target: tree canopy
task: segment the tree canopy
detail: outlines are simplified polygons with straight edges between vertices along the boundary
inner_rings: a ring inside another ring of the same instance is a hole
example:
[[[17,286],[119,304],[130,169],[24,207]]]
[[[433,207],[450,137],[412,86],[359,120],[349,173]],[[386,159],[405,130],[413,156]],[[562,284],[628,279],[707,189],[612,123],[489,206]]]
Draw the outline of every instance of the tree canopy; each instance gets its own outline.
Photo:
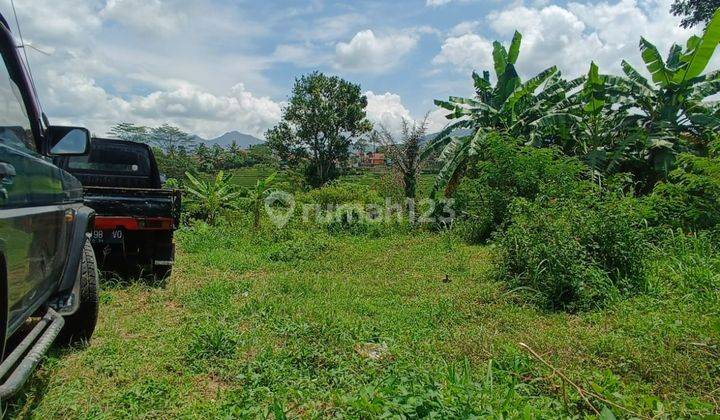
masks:
[[[708,23],[712,18],[714,14],[720,7],[720,0],[675,0],[671,7],[671,13],[676,16],[684,16],[681,22],[681,26],[685,28],[689,28],[701,23]]]
[[[164,153],[168,153],[179,148],[191,146],[194,137],[179,128],[168,124],[164,124],[158,127],[148,127],[124,122],[117,124],[110,129],[108,133],[120,139],[146,143],[161,149]]]
[[[303,167],[310,184],[314,186],[322,185],[338,176],[338,165],[342,165],[348,160],[351,144],[372,130],[372,125],[366,118],[367,99],[362,93],[359,85],[351,83],[336,76],[327,76],[319,71],[302,76],[296,80],[289,103],[283,112],[283,119],[279,124],[267,131],[265,136],[269,145],[283,161],[292,167]]]

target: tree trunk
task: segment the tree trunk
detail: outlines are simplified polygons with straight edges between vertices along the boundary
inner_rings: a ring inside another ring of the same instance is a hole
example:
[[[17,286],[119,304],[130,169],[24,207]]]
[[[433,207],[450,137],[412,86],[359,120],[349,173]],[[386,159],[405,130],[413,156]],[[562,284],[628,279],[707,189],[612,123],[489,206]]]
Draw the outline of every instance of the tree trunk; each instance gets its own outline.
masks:
[[[405,197],[408,198],[414,199],[416,195],[416,181],[415,177],[409,174],[405,174],[404,179],[404,183]]]
[[[260,228],[260,218],[261,214],[260,209],[260,202],[256,201],[254,208],[254,217],[253,226],[256,231]]]

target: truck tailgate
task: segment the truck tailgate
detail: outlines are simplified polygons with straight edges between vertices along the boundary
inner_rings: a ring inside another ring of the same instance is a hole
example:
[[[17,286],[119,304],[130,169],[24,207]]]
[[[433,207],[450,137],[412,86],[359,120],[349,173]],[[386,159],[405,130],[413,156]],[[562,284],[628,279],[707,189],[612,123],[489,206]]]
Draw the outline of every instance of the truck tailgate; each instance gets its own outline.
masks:
[[[98,216],[131,217],[145,217],[149,218],[170,217],[179,223],[180,207],[180,191],[167,189],[120,188],[104,187],[85,187],[85,204],[95,210]]]

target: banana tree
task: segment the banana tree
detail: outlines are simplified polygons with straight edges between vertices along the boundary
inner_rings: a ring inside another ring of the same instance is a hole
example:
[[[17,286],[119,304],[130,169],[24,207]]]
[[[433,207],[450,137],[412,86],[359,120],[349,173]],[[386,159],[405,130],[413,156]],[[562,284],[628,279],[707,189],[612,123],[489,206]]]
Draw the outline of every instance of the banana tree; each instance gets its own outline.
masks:
[[[650,138],[648,156],[655,168],[667,174],[672,167],[675,155],[681,152],[706,153],[708,143],[720,127],[720,117],[717,104],[707,102],[707,98],[720,92],[720,70],[703,74],[715,51],[720,40],[720,11],[717,11],[702,35],[689,38],[684,48],[676,44],[671,47],[667,59],[663,60],[656,46],[644,38],[640,39],[640,50],[647,69],[651,76],[651,81],[644,77],[631,65],[625,61],[621,63],[628,80],[626,95],[632,98],[636,107],[641,112],[636,122],[649,133]]]
[[[629,161],[638,161],[637,151],[646,143],[647,135],[635,122],[635,118],[630,111],[635,105],[625,94],[628,84],[624,78],[600,73],[597,65],[592,61],[590,67],[581,89],[568,95],[567,99],[559,102],[554,109],[530,124],[534,133],[540,133],[528,143],[538,147],[550,144],[558,146],[567,154],[581,158],[588,165],[591,178],[598,181],[606,174],[621,169],[627,169]],[[547,135],[554,132],[561,133],[553,138]]]
[[[258,179],[254,187],[249,189],[247,192],[247,196],[241,199],[245,201],[250,205],[253,217],[253,227],[256,231],[260,228],[262,208],[268,195],[273,191],[272,187],[275,181],[278,172],[274,172],[263,179]]]
[[[440,190],[444,190],[446,196],[452,195],[469,161],[476,159],[490,133],[497,132],[507,133],[517,138],[529,138],[531,134],[531,123],[542,117],[559,102],[566,98],[566,92],[582,84],[582,78],[571,81],[564,80],[555,66],[548,68],[529,80],[523,82],[517,72],[515,66],[519,55],[522,37],[516,30],[508,50],[498,40],[493,43],[493,57],[496,82],[494,86],[490,83],[490,72],[484,71],[482,76],[473,72],[475,98],[450,97],[448,101],[436,100],[435,104],[449,111],[445,118],[456,121],[450,124],[429,143],[422,156],[423,159],[440,151],[439,159],[443,164],[435,182],[433,194]]]
[[[195,212],[205,219],[208,223],[212,223],[223,209],[232,209],[236,208],[235,201],[240,193],[231,182],[232,175],[220,171],[210,182],[199,178],[186,171],[185,174],[189,181],[186,190],[189,194],[189,199],[190,205],[194,207]]]

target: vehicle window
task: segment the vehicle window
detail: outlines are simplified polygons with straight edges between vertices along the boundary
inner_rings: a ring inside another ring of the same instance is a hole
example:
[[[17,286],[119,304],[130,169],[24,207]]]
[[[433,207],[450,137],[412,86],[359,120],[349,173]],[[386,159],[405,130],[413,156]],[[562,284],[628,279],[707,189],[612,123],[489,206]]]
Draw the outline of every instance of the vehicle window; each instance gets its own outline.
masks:
[[[6,63],[3,59],[0,65],[0,140],[4,143],[15,147],[36,150],[29,119],[26,113],[26,109],[20,93],[19,88],[10,76]]]
[[[121,175],[130,176],[148,176],[150,173],[150,163],[148,152],[142,147],[130,147],[124,144],[117,144],[98,142],[94,142],[89,155],[72,157],[68,160],[68,166],[71,170],[76,171],[92,173]]]

